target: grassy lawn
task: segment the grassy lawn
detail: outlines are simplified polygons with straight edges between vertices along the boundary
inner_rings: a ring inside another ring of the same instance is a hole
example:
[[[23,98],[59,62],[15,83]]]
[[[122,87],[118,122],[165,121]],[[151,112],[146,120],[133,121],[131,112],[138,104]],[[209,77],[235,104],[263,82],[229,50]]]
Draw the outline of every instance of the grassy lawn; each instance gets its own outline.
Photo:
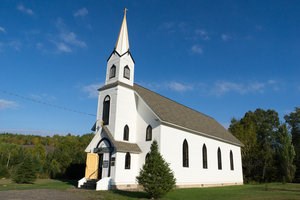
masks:
[[[76,187],[73,185],[77,183],[78,182],[72,181],[65,181],[49,179],[39,179],[33,184],[18,184],[14,183],[9,179],[0,179],[0,191],[11,190],[16,190],[35,189],[56,189],[63,190],[70,189]]]
[[[255,184],[239,186],[232,186],[212,188],[175,189],[162,199],[165,200],[182,200],[186,199],[191,200],[220,200],[258,200],[280,200],[284,199],[295,200],[300,200],[300,184],[291,184],[272,183],[268,184]],[[122,191],[91,191],[75,189],[76,182],[72,181],[64,181],[45,179],[37,180],[35,184],[16,184],[6,179],[0,179],[0,192],[6,190],[42,189],[64,190],[67,192],[77,193],[79,195],[91,200],[95,199],[116,200],[145,199],[147,199],[146,194],[142,192]]]
[[[233,186],[214,188],[187,189],[181,189],[175,190],[167,195],[165,199],[172,199],[176,200],[187,199],[195,199],[216,200],[227,200],[225,199],[232,200],[252,200],[262,199],[266,200],[270,199],[270,200],[293,199],[300,199],[300,184],[286,184],[284,185],[280,183],[272,183],[267,185],[267,189],[265,184],[251,185]]]

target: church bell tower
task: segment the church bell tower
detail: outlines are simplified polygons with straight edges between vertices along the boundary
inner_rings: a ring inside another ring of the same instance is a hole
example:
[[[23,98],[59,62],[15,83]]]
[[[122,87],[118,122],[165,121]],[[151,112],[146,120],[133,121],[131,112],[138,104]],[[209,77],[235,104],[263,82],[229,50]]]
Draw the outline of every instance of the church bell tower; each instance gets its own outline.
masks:
[[[128,85],[133,86],[134,80],[134,61],[131,55],[129,45],[128,33],[126,17],[126,13],[127,9],[125,7],[124,14],[124,15],[121,27],[117,41],[115,47],[113,51],[108,59],[107,63],[106,78],[105,85],[118,82],[124,83]]]

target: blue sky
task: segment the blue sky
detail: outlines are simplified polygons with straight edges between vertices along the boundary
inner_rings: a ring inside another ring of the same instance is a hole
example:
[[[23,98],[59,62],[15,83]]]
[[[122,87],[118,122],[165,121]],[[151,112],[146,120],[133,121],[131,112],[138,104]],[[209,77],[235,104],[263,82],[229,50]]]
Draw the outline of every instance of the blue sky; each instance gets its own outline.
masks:
[[[69,133],[82,134],[89,132],[95,120],[97,105],[97,88],[104,84],[106,65],[106,61],[114,47],[122,21],[124,7],[128,8],[127,18],[129,33],[130,48],[135,61],[135,82],[185,105],[211,116],[228,128],[232,117],[239,118],[246,112],[257,108],[274,109],[279,113],[281,118],[299,105],[300,95],[300,1],[241,1],[237,0],[219,1],[101,1],[92,0],[82,1],[77,0],[25,1],[1,0],[0,6],[0,131],[48,135]]]

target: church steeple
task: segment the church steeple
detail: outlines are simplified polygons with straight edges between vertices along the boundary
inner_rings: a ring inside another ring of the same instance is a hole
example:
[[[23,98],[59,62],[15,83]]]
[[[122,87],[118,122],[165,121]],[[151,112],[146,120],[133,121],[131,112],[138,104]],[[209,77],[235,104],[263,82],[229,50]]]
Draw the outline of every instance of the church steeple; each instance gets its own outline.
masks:
[[[129,44],[128,33],[126,17],[126,13],[127,9],[125,7],[124,11],[124,15],[122,23],[116,44],[114,50],[110,56],[107,63],[106,81],[105,84],[109,84],[117,82],[120,82],[133,86],[134,80],[134,61],[129,50]]]
[[[118,38],[116,43],[115,50],[119,55],[123,55],[125,53],[129,50],[129,46],[128,31],[127,27],[126,14],[127,10],[125,7],[124,11],[124,15],[121,27]]]

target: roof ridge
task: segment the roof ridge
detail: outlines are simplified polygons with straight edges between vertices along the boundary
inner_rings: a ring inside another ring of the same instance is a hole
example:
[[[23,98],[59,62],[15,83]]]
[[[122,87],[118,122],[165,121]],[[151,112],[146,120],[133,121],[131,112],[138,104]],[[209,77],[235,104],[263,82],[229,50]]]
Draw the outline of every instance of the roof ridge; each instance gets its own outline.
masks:
[[[157,95],[158,95],[177,104],[189,109],[190,110],[191,110],[205,116],[214,120],[215,122],[216,120],[212,117],[199,111],[185,105],[183,105],[183,104],[176,101],[170,98],[158,93],[151,90],[147,88],[145,88],[145,87],[135,83],[133,84],[139,86],[137,87],[142,87],[144,89],[156,94]]]

